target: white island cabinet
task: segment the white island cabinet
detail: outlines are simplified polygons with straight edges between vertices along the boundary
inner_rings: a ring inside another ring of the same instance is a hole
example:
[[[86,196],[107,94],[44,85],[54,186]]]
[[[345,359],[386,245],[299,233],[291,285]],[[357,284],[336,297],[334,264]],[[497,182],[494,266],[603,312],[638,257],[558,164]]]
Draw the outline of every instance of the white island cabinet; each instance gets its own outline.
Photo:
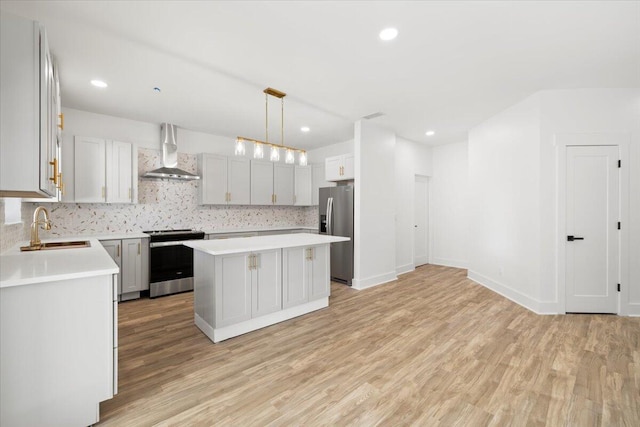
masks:
[[[330,287],[329,253],[330,243],[350,240],[346,237],[311,234],[288,234],[188,242],[184,244],[194,249],[194,299],[195,323],[214,343],[255,330],[317,310],[328,306]]]
[[[90,239],[90,247],[49,251],[20,252],[17,247],[0,256],[0,426],[87,426],[99,422],[99,403],[113,397],[117,392],[117,285],[115,278],[118,268],[97,240]]]

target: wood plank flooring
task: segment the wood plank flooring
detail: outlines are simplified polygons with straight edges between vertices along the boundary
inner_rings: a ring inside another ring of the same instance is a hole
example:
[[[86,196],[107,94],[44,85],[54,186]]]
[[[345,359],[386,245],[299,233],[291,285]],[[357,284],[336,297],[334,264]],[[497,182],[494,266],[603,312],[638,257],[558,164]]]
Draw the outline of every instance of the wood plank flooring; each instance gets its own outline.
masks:
[[[322,425],[391,426],[408,425],[431,426],[636,426],[640,425],[640,319],[605,315],[539,316],[466,279],[466,271],[440,266],[423,266],[391,283],[359,292],[340,284],[333,284],[329,308],[213,345],[193,324],[192,293],[122,303],[119,307],[119,395],[101,404],[101,426],[257,426]]]

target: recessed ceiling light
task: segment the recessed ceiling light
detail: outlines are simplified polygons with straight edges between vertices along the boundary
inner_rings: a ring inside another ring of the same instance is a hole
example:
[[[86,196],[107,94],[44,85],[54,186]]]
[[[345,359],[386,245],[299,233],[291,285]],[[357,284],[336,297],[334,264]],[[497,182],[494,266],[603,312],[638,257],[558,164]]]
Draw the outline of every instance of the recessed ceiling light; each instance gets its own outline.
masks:
[[[105,88],[109,85],[105,82],[100,80],[91,80],[91,84],[96,87],[101,88]]]
[[[380,39],[386,41],[392,40],[396,38],[398,34],[398,30],[395,28],[390,27],[390,28],[383,29],[379,34]]]
[[[428,136],[432,136],[436,133],[434,132],[436,131],[430,130],[425,133],[427,137]]]
[[[306,126],[302,126],[300,130],[303,132],[309,132],[310,130],[310,128]]]

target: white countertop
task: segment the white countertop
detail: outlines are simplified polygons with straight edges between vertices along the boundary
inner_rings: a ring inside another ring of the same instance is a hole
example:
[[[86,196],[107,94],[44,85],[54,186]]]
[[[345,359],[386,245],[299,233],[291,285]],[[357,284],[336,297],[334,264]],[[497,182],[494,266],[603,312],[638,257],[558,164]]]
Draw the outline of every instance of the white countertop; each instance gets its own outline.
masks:
[[[207,234],[216,234],[237,233],[260,232],[270,231],[289,230],[301,230],[317,231],[318,227],[296,226],[290,226],[288,227],[272,227],[250,228],[245,228],[237,229],[239,228],[231,229],[208,229],[202,230]]]
[[[213,240],[190,241],[183,243],[189,247],[213,255],[221,255],[273,249],[294,247],[316,245],[338,242],[349,241],[348,237],[300,233],[295,234],[287,234],[225,239]]]
[[[20,252],[20,246],[26,246],[30,243],[25,241],[0,255],[0,288],[26,285],[47,282],[119,273],[118,267],[97,239],[93,238],[72,239],[66,238],[43,239],[42,242],[52,242],[80,240],[89,240],[91,247],[81,248]]]
[[[94,239],[99,240],[128,239],[149,238],[150,236],[142,232],[117,232],[115,233],[87,234],[67,235],[56,237],[54,239],[73,240],[83,240]],[[40,230],[40,237],[42,238],[46,231]]]

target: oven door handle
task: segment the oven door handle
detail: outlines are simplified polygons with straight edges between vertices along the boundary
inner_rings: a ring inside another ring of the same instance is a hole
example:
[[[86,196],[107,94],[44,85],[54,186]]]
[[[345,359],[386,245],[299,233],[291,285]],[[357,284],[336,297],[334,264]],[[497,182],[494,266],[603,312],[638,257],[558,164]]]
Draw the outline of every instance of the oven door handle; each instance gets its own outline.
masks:
[[[177,246],[182,245],[187,242],[192,240],[187,240],[183,241],[177,241],[157,242],[153,242],[149,244],[150,249],[151,248],[161,247],[172,246]]]

